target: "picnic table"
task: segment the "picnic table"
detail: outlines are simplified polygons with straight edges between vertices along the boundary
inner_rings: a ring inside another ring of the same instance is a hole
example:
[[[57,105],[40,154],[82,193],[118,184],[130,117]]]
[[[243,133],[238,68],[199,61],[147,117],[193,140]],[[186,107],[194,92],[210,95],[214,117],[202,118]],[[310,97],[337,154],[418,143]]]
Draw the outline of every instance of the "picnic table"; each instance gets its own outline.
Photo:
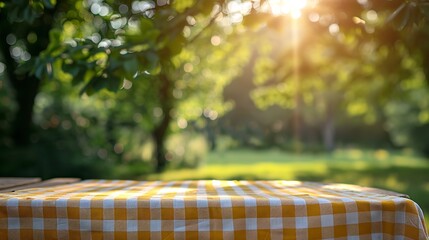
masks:
[[[37,183],[41,179],[16,179],[0,178],[0,239],[427,239],[428,235],[425,226],[423,213],[418,205],[404,194],[352,185],[293,181],[231,181],[209,180],[187,181],[146,181],[55,179]]]

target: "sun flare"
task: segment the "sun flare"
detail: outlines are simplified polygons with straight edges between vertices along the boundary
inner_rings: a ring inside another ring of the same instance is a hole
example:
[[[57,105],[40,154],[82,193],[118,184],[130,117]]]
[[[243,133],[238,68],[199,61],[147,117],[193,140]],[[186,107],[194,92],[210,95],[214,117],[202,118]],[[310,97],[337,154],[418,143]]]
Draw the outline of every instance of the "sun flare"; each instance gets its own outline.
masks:
[[[290,14],[291,17],[296,19],[300,17],[302,9],[306,7],[307,3],[307,0],[269,0],[272,10],[273,14],[278,15],[286,14]]]

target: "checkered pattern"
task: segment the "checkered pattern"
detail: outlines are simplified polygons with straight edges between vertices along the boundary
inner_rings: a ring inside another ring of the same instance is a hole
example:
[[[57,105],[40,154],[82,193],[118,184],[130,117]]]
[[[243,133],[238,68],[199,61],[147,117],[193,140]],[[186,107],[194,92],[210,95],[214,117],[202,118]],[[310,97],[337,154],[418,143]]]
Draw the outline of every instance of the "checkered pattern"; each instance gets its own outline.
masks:
[[[275,181],[183,181],[163,182],[159,181],[149,182],[98,180],[89,180],[77,183],[49,188],[35,188],[0,194],[0,239],[239,239],[428,239],[422,211],[416,203],[409,199],[375,192],[363,191],[360,187],[304,182]]]

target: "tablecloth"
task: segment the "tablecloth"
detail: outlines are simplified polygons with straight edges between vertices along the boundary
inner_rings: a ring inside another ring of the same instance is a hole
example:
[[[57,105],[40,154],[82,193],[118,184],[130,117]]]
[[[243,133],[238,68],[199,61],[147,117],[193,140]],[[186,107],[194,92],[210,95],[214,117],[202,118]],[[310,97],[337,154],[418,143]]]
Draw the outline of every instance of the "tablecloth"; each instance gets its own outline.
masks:
[[[189,181],[136,181],[114,180],[87,180],[73,184],[47,188],[36,188],[0,193],[0,239],[427,239],[427,234],[421,209],[414,201],[396,194],[391,194],[380,191],[368,191],[357,186],[293,181],[227,181],[211,180]]]

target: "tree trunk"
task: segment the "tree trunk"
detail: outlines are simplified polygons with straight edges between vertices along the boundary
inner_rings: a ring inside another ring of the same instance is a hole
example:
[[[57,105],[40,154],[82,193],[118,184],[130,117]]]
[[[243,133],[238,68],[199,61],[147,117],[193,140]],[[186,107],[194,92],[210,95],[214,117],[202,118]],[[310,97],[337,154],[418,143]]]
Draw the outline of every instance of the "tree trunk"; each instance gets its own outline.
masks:
[[[328,105],[326,109],[326,113],[325,122],[323,129],[323,141],[325,148],[326,151],[331,152],[334,150],[335,146],[335,120],[332,103],[331,104],[328,100]]]
[[[166,138],[169,130],[169,126],[172,119],[170,112],[173,108],[172,101],[173,103],[173,99],[171,87],[171,82],[169,78],[164,74],[160,74],[160,87],[159,91],[160,95],[160,102],[163,113],[162,119],[158,125],[153,129],[152,134],[155,146],[154,145],[156,165],[155,171],[159,173],[165,170],[167,163],[165,144]]]
[[[28,32],[33,31],[37,33],[37,42],[33,44],[29,44],[24,41],[27,50],[33,58],[37,57],[49,45],[49,32],[52,28],[53,24],[53,18],[60,4],[57,4],[54,9],[45,10],[44,14],[34,21],[33,23],[29,24],[23,22],[19,23],[10,23],[5,14],[0,14],[0,26],[1,30],[0,49],[6,69],[6,75],[14,91],[16,102],[18,106],[15,116],[12,123],[11,138],[16,146],[25,146],[30,144],[31,130],[33,121],[33,109],[36,96],[39,91],[41,80],[28,74],[16,74],[17,63],[10,54],[10,47],[5,38],[10,34],[14,34],[19,39],[25,38]]]
[[[171,117],[169,113],[170,112],[164,113],[164,116],[160,124],[156,127],[152,133],[152,136],[154,140],[155,148],[156,171],[156,172],[160,173],[160,172],[164,171],[167,164],[166,154],[165,143],[169,125],[171,121]]]
[[[29,76],[28,74],[20,75],[15,74],[17,64],[12,58],[9,53],[9,47],[2,38],[1,46],[1,50],[6,68],[7,77],[14,91],[16,103],[18,107],[13,120],[12,125],[11,138],[16,146],[27,146],[30,142],[31,131],[32,125],[33,107],[35,102],[35,98],[40,88],[40,80],[33,76]]]
[[[213,151],[215,150],[217,146],[216,135],[213,122],[214,121],[209,118],[205,117],[204,118],[206,122],[205,131],[206,129],[206,137],[208,141],[210,150]]]
[[[35,77],[28,76],[24,79],[20,80],[15,80],[13,86],[15,92],[16,100],[18,107],[15,117],[13,121],[12,137],[14,142],[16,146],[25,146],[30,144],[31,131],[33,122],[33,109],[35,101],[35,98],[39,90],[40,84],[40,80]]]
[[[296,105],[294,110],[293,111],[293,147],[295,152],[297,153],[301,153],[303,149],[302,148],[303,138],[302,134],[303,126],[303,118],[302,113],[303,101],[301,93],[299,91],[301,90],[298,90],[298,92],[295,97],[295,103]]]
[[[160,173],[164,171],[166,167],[167,163],[166,157],[165,154],[165,149],[164,142],[165,140],[161,137],[157,135],[154,135],[155,145],[155,152],[156,166],[155,171],[158,173]]]
[[[336,103],[337,99],[336,98],[335,93],[332,89],[332,86],[335,81],[335,76],[330,75],[325,78],[326,82],[327,90],[324,97],[325,101],[325,120],[322,133],[323,137],[323,143],[326,151],[331,152],[335,149],[335,115]]]

